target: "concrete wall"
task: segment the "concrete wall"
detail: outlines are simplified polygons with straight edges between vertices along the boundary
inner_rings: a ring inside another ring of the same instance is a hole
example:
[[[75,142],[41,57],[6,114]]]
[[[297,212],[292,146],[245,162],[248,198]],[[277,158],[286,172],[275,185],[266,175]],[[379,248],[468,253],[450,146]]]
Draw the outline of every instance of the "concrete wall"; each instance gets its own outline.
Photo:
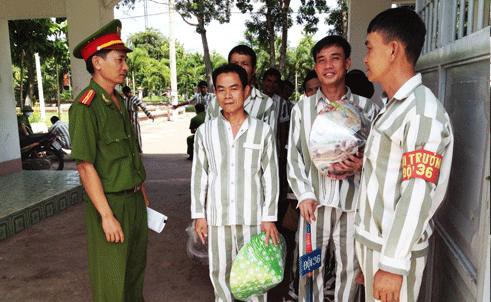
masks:
[[[68,41],[70,53],[72,54],[76,45],[86,37],[113,19],[114,19],[113,8],[112,4],[106,7],[106,4],[101,0],[86,0],[82,1],[78,0],[66,0],[66,6],[67,8],[66,15],[68,23]],[[79,92],[87,85],[90,78],[90,74],[86,70],[84,61],[76,58],[71,55],[72,83],[73,91],[73,97],[76,97]]]
[[[429,53],[420,58],[417,69],[423,73],[423,81],[438,97],[445,106],[452,120],[455,139],[454,156],[447,198],[437,213],[435,221],[436,226],[427,267],[425,274],[426,279],[420,301],[482,301],[486,294],[485,289],[489,287],[489,279],[485,282],[489,258],[488,254],[489,242],[489,202],[490,182],[485,179],[490,173],[490,92],[489,87],[490,69],[489,27]]]
[[[392,0],[373,0],[369,1],[363,0],[350,0],[348,4],[349,8],[348,33],[347,37],[352,47],[352,52],[351,56],[352,60],[352,69],[359,69],[365,71],[365,67],[363,61],[366,51],[365,43],[366,37],[366,33],[369,22],[380,12],[391,7]]]
[[[21,167],[20,162],[19,140],[18,135],[15,108],[15,101],[13,89],[10,47],[9,39],[8,20],[0,17],[0,175],[2,175],[20,170]]]

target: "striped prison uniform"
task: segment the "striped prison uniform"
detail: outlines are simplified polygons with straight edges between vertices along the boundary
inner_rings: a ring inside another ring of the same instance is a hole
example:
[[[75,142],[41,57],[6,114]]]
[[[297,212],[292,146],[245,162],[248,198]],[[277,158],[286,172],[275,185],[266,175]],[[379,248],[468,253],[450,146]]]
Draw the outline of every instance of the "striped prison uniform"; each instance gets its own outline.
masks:
[[[324,297],[323,289],[324,283],[324,266],[328,243],[331,236],[335,246],[336,270],[335,301],[353,301],[357,288],[354,280],[359,269],[354,250],[354,223],[359,180],[359,172],[344,180],[335,180],[320,174],[311,160],[308,144],[312,125],[320,109],[330,102],[319,89],[316,94],[309,97],[305,97],[294,106],[291,117],[289,142],[288,147],[288,179],[291,187],[299,203],[307,199],[317,200],[320,204],[316,211],[316,221],[312,223],[312,249],[322,248],[322,260],[320,269],[313,273],[314,281],[313,297],[315,301],[322,301]],[[379,109],[371,100],[351,93],[350,89],[346,87],[347,93],[340,99],[360,108],[371,121]],[[300,216],[298,234],[299,256],[303,256],[305,252],[306,221]],[[305,301],[307,282],[306,278],[300,278],[299,283],[299,301]]]
[[[244,103],[244,109],[251,117],[255,118],[264,122],[270,126],[275,135],[277,131],[277,125],[276,121],[277,113],[273,102],[271,98],[265,94],[261,92],[253,86],[251,86],[251,92],[249,96]],[[216,98],[213,98],[206,110],[206,121],[217,117],[221,115],[220,113],[221,109]]]
[[[400,301],[416,301],[425,264],[425,256],[432,230],[431,219],[444,198],[449,179],[453,148],[453,134],[450,119],[443,106],[428,88],[422,85],[421,75],[417,74],[406,82],[386,104],[373,123],[366,147],[360,187],[359,210],[356,219],[356,236],[358,257],[365,276],[366,301],[374,301],[371,284],[374,274],[380,269],[393,273],[403,275],[403,285]]]
[[[135,134],[138,140],[140,153],[142,150],[142,146],[141,133],[140,126],[138,120],[138,112],[140,107],[148,118],[152,117],[151,113],[147,110],[144,102],[135,95],[134,95],[129,98],[128,97],[124,98],[126,107],[129,115],[130,121],[133,126]]]
[[[49,130],[49,134],[50,133],[54,134],[61,145],[63,149],[71,149],[71,143],[68,126],[65,123],[60,120],[56,121]]]
[[[215,301],[232,301],[229,282],[231,262],[245,242],[246,244],[251,236],[260,232],[260,222],[276,221],[277,215],[277,205],[279,186],[276,148],[273,134],[268,124],[248,116],[234,138],[230,123],[221,115],[218,117],[206,122],[198,130],[195,137],[194,157],[191,182],[191,219],[206,218],[209,229],[208,243],[210,259],[209,264],[210,276],[215,292]],[[266,294],[264,297],[254,298],[253,301],[266,301]]]
[[[198,92],[199,93],[194,94],[193,98],[190,101],[191,104],[195,105],[199,104],[203,104],[205,106],[205,110],[206,109],[208,105],[215,97],[216,96],[212,93],[208,93],[204,94],[204,95]]]

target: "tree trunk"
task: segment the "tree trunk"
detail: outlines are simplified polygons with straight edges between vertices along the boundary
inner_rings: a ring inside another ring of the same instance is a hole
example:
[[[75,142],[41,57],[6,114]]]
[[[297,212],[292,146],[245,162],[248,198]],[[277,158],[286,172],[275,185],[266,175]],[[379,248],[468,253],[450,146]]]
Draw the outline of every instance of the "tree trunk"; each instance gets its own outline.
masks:
[[[276,63],[275,42],[275,36],[276,38],[274,27],[274,17],[271,10],[272,10],[271,5],[272,4],[267,4],[266,21],[267,30],[268,36],[268,41],[269,55],[270,55],[269,59],[270,67],[274,67]]]
[[[283,74],[285,70],[286,64],[287,47],[288,35],[288,14],[290,2],[290,0],[283,0],[282,3],[282,35],[280,52],[280,56],[279,71]]]
[[[34,83],[35,69],[35,65],[33,61],[34,60],[34,56],[32,54],[32,58],[29,62],[28,60],[27,69],[28,73],[27,78],[28,95],[32,103],[33,106],[34,104],[34,97],[33,99],[34,93]]]
[[[205,66],[207,82],[208,82],[208,86],[210,91],[214,91],[213,87],[212,74],[212,69],[213,69],[210,56],[208,43],[206,34],[206,30],[204,25],[204,21],[202,17],[198,17],[198,24],[197,31],[201,36],[203,47],[203,54],[204,54],[203,58]]]
[[[24,107],[24,97],[23,99],[24,93],[24,79],[23,81],[24,73],[24,62],[25,52],[23,49],[21,54],[20,79],[20,104],[21,112]]]

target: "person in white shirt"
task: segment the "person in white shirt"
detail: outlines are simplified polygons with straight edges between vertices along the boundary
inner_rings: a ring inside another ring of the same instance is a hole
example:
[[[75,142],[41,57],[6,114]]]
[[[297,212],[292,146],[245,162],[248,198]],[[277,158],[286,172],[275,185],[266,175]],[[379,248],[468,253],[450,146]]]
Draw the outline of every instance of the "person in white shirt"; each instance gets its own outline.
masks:
[[[277,207],[279,186],[275,138],[270,126],[264,122],[252,117],[243,109],[244,101],[250,89],[245,70],[236,64],[225,64],[213,71],[213,81],[215,86],[217,99],[221,109],[219,115],[200,126],[196,131],[191,182],[191,217],[194,221],[195,231],[203,243],[208,242],[209,264],[210,277],[215,291],[215,301],[234,301],[231,292],[229,282],[232,260],[244,244],[248,242],[252,236],[263,231],[266,235],[266,243],[279,243],[279,234],[274,223],[277,218]],[[267,294],[253,297],[250,301],[267,301]]]
[[[393,8],[381,12],[368,24],[365,62],[369,81],[381,84],[386,97],[383,108],[374,120],[365,148],[363,169],[360,182],[359,208],[356,218],[356,251],[364,276],[366,301],[396,302],[417,301],[425,266],[428,247],[433,228],[432,218],[444,199],[449,180],[453,148],[453,133],[450,119],[445,109],[428,87],[423,86],[421,75],[414,70],[422,49],[426,33],[425,24],[415,11],[404,8]]]
[[[272,99],[268,96],[257,89],[253,84],[256,74],[256,64],[257,59],[256,54],[253,49],[246,45],[237,45],[229,52],[228,59],[228,63],[236,64],[242,67],[246,71],[248,84],[250,86],[250,90],[246,95],[244,106],[245,111],[251,116],[267,123],[272,129],[274,134],[276,134],[277,117],[278,115]],[[218,101],[214,100],[208,106],[206,114],[206,120],[208,120],[219,116],[220,112]]]

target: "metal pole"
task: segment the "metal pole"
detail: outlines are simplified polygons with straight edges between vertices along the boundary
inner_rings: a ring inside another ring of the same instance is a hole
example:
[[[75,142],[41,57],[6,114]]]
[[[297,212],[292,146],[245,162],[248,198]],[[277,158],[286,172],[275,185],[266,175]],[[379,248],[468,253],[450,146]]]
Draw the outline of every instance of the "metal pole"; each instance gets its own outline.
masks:
[[[144,22],[145,30],[149,29],[148,28],[148,7],[147,0],[143,0],[144,10]]]
[[[37,79],[38,88],[38,92],[40,107],[40,117],[41,121],[45,121],[45,106],[43,90],[42,78],[41,73],[40,58],[38,53],[35,53],[35,60]]]
[[[175,47],[174,28],[174,11],[175,9],[174,4],[174,0],[169,0],[169,56],[170,60],[171,88],[171,105],[177,105],[178,103],[177,78],[176,65],[176,51]]]

